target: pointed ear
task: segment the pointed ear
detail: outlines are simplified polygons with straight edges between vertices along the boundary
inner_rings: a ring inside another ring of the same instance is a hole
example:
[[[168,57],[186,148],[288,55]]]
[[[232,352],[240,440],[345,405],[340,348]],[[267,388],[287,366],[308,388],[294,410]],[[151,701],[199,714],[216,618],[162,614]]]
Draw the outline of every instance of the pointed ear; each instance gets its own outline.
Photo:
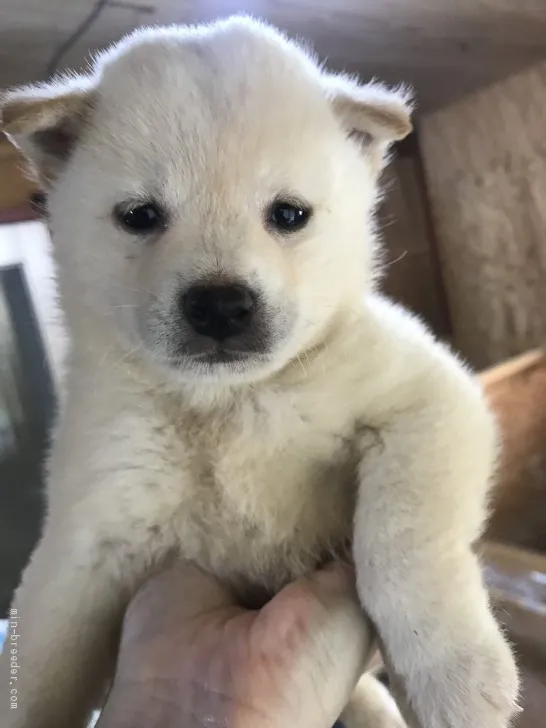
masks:
[[[81,134],[84,125],[92,108],[94,95],[89,79],[72,78],[65,82],[54,83],[50,85],[31,86],[9,91],[0,98],[1,129],[20,148],[38,173],[41,182],[47,184],[55,178],[70,155]]]
[[[331,76],[328,80],[328,92],[334,111],[350,135],[359,138],[365,143],[379,143],[384,147],[404,138],[412,131],[411,115],[412,111],[411,94],[408,89],[402,88],[391,89],[376,82],[362,85],[350,78],[341,76]]]

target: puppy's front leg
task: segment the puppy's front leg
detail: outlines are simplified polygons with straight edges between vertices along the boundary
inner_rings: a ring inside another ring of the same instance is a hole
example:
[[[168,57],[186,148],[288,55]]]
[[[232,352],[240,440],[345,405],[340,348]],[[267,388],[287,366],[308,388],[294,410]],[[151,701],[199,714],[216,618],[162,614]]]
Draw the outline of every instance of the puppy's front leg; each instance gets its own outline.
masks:
[[[355,555],[359,591],[364,607],[377,627],[385,660],[402,713],[411,726],[422,728],[506,728],[515,709],[518,687],[517,674],[512,654],[492,615],[472,545],[479,532],[484,516],[485,495],[496,448],[493,424],[476,388],[454,368],[445,381],[436,376],[402,389],[400,407],[387,415],[366,447],[363,440],[359,497],[355,527]]]
[[[119,568],[124,569],[121,561],[114,565],[91,543],[88,549],[75,545],[82,539],[80,534],[62,536],[49,530],[37,549],[25,573],[12,607],[17,624],[17,639],[9,644],[0,659],[0,712],[2,728],[84,728],[105,687],[115,654],[117,633],[123,606]],[[10,657],[15,657],[16,669],[11,666]]]

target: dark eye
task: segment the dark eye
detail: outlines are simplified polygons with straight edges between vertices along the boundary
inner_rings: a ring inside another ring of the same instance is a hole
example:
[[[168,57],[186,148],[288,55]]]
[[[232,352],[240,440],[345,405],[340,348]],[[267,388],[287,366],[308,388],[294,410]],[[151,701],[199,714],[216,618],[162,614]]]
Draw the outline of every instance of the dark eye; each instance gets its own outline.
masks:
[[[269,223],[280,232],[295,232],[305,227],[311,215],[311,210],[303,204],[283,201],[277,201],[271,207],[269,213]]]
[[[118,208],[115,212],[117,219],[124,228],[130,232],[138,234],[151,232],[164,226],[165,222],[165,215],[158,205],[154,203],[145,203],[126,208]]]

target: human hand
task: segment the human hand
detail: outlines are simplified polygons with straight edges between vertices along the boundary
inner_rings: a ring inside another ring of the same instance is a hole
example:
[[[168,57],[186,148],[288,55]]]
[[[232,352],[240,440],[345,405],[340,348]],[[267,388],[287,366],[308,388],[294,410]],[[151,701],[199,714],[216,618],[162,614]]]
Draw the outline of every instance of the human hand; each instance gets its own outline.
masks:
[[[331,728],[347,703],[372,649],[371,629],[364,617],[356,595],[353,574],[349,568],[338,564],[329,566],[286,587],[261,610],[246,610],[237,605],[232,596],[213,578],[190,566],[178,565],[151,579],[138,593],[127,611],[114,683],[97,728],[256,728]]]

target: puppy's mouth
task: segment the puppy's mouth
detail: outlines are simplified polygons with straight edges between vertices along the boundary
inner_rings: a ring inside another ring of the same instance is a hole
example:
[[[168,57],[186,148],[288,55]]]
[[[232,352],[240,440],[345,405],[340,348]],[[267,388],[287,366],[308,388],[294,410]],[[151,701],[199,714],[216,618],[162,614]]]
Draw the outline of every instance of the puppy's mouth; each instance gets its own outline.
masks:
[[[243,351],[231,350],[219,346],[205,352],[189,354],[176,354],[163,358],[163,364],[174,374],[190,380],[218,381],[218,379],[229,381],[247,381],[261,375],[260,373],[269,369],[273,355],[263,352]]]
[[[212,367],[216,365],[242,364],[249,362],[263,361],[267,359],[267,355],[265,352],[249,351],[241,351],[228,348],[219,345],[210,351],[187,355],[184,357],[187,361],[199,364],[204,364]]]
[[[169,352],[166,357],[160,357],[167,366],[173,370],[200,373],[219,371],[230,372],[242,372],[268,363],[273,353],[269,346],[251,346],[247,348],[237,347],[230,343],[208,342],[205,347],[201,341],[199,347],[193,342],[189,342],[185,345],[179,345]]]

